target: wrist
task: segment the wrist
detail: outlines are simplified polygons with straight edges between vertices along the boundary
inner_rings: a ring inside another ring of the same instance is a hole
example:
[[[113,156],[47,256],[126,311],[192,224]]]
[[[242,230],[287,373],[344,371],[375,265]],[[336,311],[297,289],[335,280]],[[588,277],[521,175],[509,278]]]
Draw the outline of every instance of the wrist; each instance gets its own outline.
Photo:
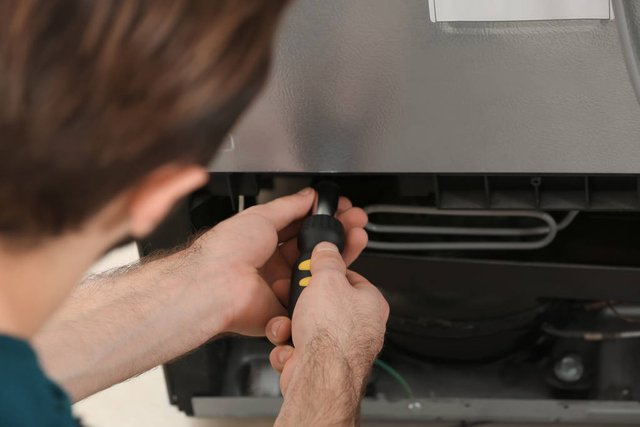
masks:
[[[365,340],[366,333],[354,334],[347,340],[340,340],[333,334],[326,330],[319,330],[301,350],[301,355],[305,365],[314,368],[325,369],[324,365],[335,368],[339,367],[342,371],[347,371],[352,384],[363,384],[369,376],[374,361],[381,349],[381,343],[376,340]],[[357,387],[357,393],[362,392],[361,387]],[[344,378],[344,375],[339,375],[338,378]]]
[[[276,425],[280,426],[305,424],[312,425],[351,426],[358,425],[361,401],[368,376],[374,359],[361,354],[355,358],[341,346],[338,341],[327,332],[323,331],[317,334],[301,349],[296,348],[297,356],[296,367],[285,393],[285,400],[282,411]]]
[[[344,364],[345,368],[349,370],[352,379],[359,382],[363,382],[368,378],[373,364],[382,347],[382,339],[368,339],[369,334],[362,330],[357,331],[338,337],[334,334],[326,330],[321,330],[316,333],[303,350],[303,355],[315,361],[315,363],[320,363],[326,360],[330,363],[336,360],[341,360]],[[375,332],[374,336],[381,335]],[[324,357],[317,357],[321,355]]]
[[[231,299],[232,295],[227,290],[225,284],[226,270],[220,267],[214,256],[209,260],[202,260],[199,246],[193,245],[185,249],[149,263],[148,271],[156,277],[156,281],[161,288],[172,288],[165,293],[170,296],[171,301],[167,301],[166,311],[175,313],[177,322],[183,326],[182,332],[183,338],[187,338],[197,346],[205,343],[213,337],[229,330],[233,318]]]

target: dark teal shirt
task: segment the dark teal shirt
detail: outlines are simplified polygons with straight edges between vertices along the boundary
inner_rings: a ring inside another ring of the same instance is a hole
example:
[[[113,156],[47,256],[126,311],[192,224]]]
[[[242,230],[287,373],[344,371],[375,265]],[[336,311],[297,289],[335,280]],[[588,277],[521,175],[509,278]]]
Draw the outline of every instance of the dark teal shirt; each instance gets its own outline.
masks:
[[[14,338],[0,335],[0,427],[77,427],[78,423],[73,419],[69,399],[63,390],[46,377],[38,361],[36,354],[28,342]]]

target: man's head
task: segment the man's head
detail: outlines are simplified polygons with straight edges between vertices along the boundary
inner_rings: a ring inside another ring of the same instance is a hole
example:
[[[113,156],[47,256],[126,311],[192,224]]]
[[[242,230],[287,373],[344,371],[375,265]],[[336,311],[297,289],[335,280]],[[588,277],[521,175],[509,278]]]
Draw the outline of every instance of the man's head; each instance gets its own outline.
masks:
[[[76,229],[117,202],[111,216],[118,216],[122,234],[145,235],[159,222],[177,199],[203,184],[206,177],[204,167],[237,118],[260,89],[268,72],[271,44],[277,22],[287,0],[0,0],[0,239],[35,241]]]

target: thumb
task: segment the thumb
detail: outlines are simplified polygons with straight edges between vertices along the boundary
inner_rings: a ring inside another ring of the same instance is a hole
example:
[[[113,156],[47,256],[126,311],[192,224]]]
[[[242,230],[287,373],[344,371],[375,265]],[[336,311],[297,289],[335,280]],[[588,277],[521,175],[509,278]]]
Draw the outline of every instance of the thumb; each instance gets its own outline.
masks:
[[[347,268],[345,263],[336,245],[328,242],[322,242],[314,248],[311,259],[311,271],[312,275],[320,274],[323,272],[332,271],[336,271],[342,274],[346,274]]]

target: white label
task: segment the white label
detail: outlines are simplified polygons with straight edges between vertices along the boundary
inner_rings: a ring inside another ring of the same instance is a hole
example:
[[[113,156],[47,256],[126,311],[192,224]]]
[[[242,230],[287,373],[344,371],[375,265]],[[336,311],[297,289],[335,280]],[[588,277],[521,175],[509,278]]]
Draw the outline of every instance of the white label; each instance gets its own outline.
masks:
[[[541,20],[578,19],[611,19],[610,0],[429,0],[430,17],[432,22],[459,21],[518,21]]]

